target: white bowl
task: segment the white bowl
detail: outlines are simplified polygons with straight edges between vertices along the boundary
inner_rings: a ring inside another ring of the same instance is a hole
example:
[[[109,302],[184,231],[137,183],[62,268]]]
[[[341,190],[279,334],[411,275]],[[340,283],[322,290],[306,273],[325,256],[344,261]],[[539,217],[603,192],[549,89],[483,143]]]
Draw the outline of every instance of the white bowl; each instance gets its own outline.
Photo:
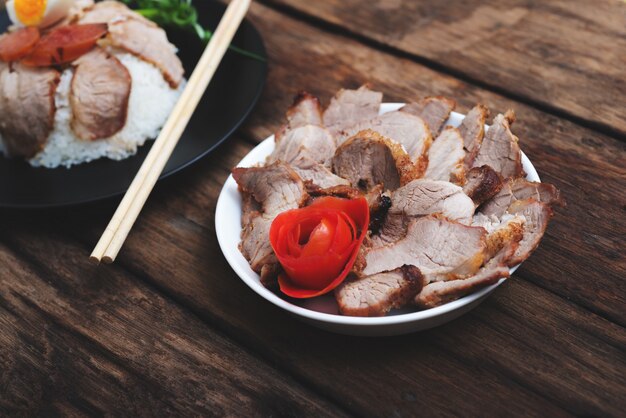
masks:
[[[241,197],[232,175],[227,179],[218,199],[215,219],[218,242],[227,260],[233,269],[249,287],[265,299],[311,325],[330,331],[344,334],[364,336],[386,336],[403,334],[432,328],[452,320],[474,308],[501,284],[505,279],[471,294],[438,307],[420,311],[409,309],[395,311],[384,317],[356,317],[340,315],[334,298],[331,294],[311,299],[294,299],[278,295],[261,285],[259,275],[254,272],[238,249],[241,229]],[[270,136],[248,153],[239,163],[238,167],[248,167],[264,162],[266,157],[274,150],[274,136]],[[530,181],[540,181],[538,174],[528,158],[522,153],[523,167]],[[455,127],[460,125],[465,115],[453,112],[446,123]],[[380,114],[399,109],[403,103],[383,103]],[[511,268],[512,274],[518,266]]]

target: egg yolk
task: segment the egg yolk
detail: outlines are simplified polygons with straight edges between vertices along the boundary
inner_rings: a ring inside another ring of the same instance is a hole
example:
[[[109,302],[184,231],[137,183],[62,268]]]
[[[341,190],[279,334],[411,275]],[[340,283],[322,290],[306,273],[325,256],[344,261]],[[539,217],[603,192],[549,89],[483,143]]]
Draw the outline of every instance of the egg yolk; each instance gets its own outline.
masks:
[[[27,26],[34,26],[39,24],[43,19],[46,9],[47,0],[14,0],[15,11],[18,18],[21,23]]]

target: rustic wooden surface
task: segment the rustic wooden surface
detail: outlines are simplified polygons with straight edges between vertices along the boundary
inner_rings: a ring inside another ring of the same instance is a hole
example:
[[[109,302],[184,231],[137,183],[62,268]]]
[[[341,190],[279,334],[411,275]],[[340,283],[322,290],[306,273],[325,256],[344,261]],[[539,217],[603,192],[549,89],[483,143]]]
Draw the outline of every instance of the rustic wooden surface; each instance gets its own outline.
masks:
[[[469,415],[474,416],[623,416],[626,405],[626,147],[624,140],[626,20],[622,1],[522,2],[442,2],[381,0],[377,2],[273,0],[253,5],[250,17],[266,39],[270,60],[269,82],[251,118],[219,151],[176,176],[158,184],[114,266],[90,266],[87,257],[118,201],[51,211],[0,211],[0,415],[112,415],[361,416]],[[514,129],[543,179],[558,185],[569,204],[557,213],[538,251],[498,290],[474,311],[440,328],[402,337],[371,339],[333,335],[303,324],[258,297],[241,282],[222,257],[214,232],[215,201],[230,169],[257,143],[281,125],[284,110],[297,90],[306,88],[326,101],[341,86],[356,86],[368,80],[392,102],[438,93],[456,98],[461,112],[481,101],[498,113],[512,107],[519,114]],[[459,38],[463,47],[449,45]]]

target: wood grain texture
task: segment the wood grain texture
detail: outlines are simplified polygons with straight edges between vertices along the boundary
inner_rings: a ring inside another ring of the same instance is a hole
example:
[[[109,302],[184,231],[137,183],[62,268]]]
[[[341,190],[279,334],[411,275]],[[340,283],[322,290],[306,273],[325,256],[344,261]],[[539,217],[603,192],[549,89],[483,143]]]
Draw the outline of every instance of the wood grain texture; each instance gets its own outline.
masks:
[[[375,42],[409,53],[492,88],[604,127],[622,134],[626,134],[626,120],[622,117],[626,104],[626,23],[626,2],[614,0],[600,0],[596,1],[532,0],[477,1],[379,0],[364,3],[358,0],[334,0],[319,2],[300,0],[265,0],[269,4],[286,6]]]
[[[626,406],[623,394],[626,383],[625,257],[626,171],[622,162],[626,144],[404,59],[375,50],[349,38],[329,33],[256,3],[250,16],[265,38],[270,56],[269,81],[261,100],[247,124],[215,153],[183,172],[158,184],[114,266],[93,267],[86,259],[115,207],[115,201],[45,212],[0,210],[0,414],[111,414],[156,415],[306,415],[411,416],[418,415],[529,416],[622,416]],[[330,334],[300,323],[249,290],[225,262],[215,238],[215,202],[230,169],[259,141],[279,128],[292,95],[303,87],[327,101],[339,87],[353,87],[370,80],[391,102],[440,93],[457,99],[462,113],[479,101],[500,112],[513,107],[519,115],[514,130],[542,177],[560,187],[570,205],[557,213],[540,248],[513,277],[473,312],[445,326],[422,333],[386,339],[364,339]]]
[[[43,237],[40,228],[22,228],[17,235],[6,231],[12,249],[0,244],[0,353],[0,411],[7,416],[27,415],[102,414],[143,416],[186,415],[223,416],[229,414],[243,416],[264,415],[343,415],[336,408],[288,377],[277,372],[203,323],[197,318],[117,267],[103,269],[88,265],[84,255],[85,249],[52,233]],[[24,263],[20,256],[28,258],[31,263]]]

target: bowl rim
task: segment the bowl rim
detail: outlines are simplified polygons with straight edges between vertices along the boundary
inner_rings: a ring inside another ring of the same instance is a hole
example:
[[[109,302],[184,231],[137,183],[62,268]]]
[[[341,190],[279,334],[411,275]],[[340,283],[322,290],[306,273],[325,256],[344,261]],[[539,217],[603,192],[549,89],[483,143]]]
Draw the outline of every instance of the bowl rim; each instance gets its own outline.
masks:
[[[241,267],[241,259],[245,260],[238,248],[232,249],[228,247],[227,242],[228,233],[225,220],[228,216],[227,206],[233,190],[238,194],[237,186],[231,174],[227,179],[220,193],[216,207],[215,218],[216,234],[220,248],[230,266],[241,279],[256,293],[273,304],[293,314],[311,320],[340,325],[373,326],[392,325],[416,322],[442,316],[448,313],[455,311],[480,299],[490,293],[503,283],[506,279],[502,278],[498,282],[458,299],[440,306],[424,310],[381,317],[364,317],[346,316],[316,311],[296,305],[280,297],[262,285],[258,274],[252,271],[246,261],[247,270]],[[266,156],[273,150],[275,135],[271,135],[258,144],[238,163],[236,167],[246,167],[263,161]],[[540,182],[538,174],[532,163],[522,151],[521,154],[523,167],[530,181]],[[380,112],[384,113],[399,109],[405,103],[382,103]],[[450,118],[464,119],[465,115],[455,112],[451,112]],[[510,268],[511,275],[520,266]],[[240,212],[238,218],[240,223]]]

